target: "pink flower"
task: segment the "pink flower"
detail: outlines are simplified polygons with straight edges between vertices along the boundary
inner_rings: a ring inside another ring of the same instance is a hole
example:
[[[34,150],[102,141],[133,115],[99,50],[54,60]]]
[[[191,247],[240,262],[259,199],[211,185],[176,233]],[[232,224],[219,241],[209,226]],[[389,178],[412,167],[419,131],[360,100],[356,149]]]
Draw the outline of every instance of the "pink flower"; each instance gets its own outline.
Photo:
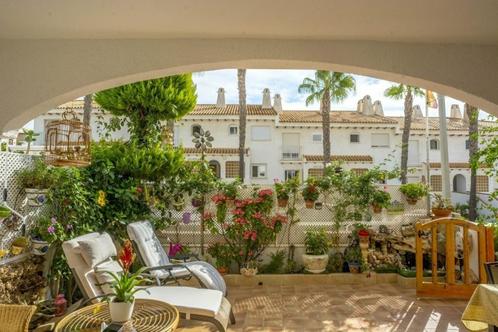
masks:
[[[202,216],[202,219],[205,221],[212,219],[213,215],[211,212],[207,211],[205,211]]]
[[[238,217],[237,219],[236,217],[234,221],[237,223],[243,225],[241,224],[245,224],[247,223],[246,219],[242,217]]]
[[[226,196],[223,194],[217,194],[212,197],[212,201],[217,205],[225,202],[226,200]]]
[[[50,234],[54,234],[55,232],[55,227],[52,225],[47,228],[47,232]]]
[[[257,237],[257,235],[256,231],[254,231],[247,230],[243,232],[243,238],[246,240],[252,239],[251,240],[255,241]]]
[[[169,249],[168,256],[173,257],[178,253],[182,251],[182,245],[179,243],[175,243],[177,244],[170,243]]]
[[[238,208],[234,210],[233,213],[235,215],[236,215],[240,216],[244,214],[244,211],[241,209]]]
[[[256,219],[261,220],[263,216],[262,215],[260,212],[257,212],[253,214],[252,217]]]
[[[263,189],[259,191],[258,196],[261,197],[269,196],[273,195],[273,191],[270,189]]]

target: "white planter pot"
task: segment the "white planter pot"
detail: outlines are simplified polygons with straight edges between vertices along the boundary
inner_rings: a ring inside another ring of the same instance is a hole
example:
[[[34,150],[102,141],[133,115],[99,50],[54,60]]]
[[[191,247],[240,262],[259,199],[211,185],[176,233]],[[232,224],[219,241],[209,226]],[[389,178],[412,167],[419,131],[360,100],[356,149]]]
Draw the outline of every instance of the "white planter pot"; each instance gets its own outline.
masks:
[[[114,322],[119,323],[129,321],[131,318],[133,313],[134,307],[135,302],[133,301],[132,303],[122,302],[109,302],[109,307],[110,315],[112,322]]]
[[[256,275],[258,271],[258,269],[256,268],[241,268],[240,271],[241,275],[245,276],[246,277],[252,277]]]
[[[40,240],[32,239],[31,238],[32,248],[32,252],[35,256],[36,255],[42,256],[46,254],[49,248],[49,246],[48,242]]]
[[[323,255],[313,255],[303,254],[302,257],[306,272],[307,271],[313,273],[321,273],[325,271],[329,260],[329,256],[327,254]]]
[[[41,206],[46,202],[48,189],[29,188],[25,188],[26,196],[27,196],[28,206],[37,207]]]

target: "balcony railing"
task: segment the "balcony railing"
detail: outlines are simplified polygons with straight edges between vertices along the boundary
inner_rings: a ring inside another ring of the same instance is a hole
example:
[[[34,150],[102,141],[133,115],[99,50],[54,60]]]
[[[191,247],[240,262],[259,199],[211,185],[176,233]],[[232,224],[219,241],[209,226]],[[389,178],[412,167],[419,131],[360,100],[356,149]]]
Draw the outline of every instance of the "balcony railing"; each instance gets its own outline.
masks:
[[[281,160],[290,161],[298,161],[302,159],[302,147],[300,146],[282,146],[281,151]]]

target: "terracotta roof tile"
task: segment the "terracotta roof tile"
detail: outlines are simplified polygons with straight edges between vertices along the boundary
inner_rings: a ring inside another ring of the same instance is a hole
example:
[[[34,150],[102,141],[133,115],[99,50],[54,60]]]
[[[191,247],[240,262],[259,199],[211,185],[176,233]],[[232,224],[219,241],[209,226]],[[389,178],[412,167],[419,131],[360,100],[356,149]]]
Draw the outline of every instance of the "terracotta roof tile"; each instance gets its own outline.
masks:
[[[455,118],[447,118],[447,131],[468,131],[468,125],[463,119]],[[413,130],[425,130],[426,126],[426,118],[417,118],[412,121],[411,128]],[[429,130],[439,130],[439,117],[429,117]],[[497,126],[496,122],[490,121],[479,121],[479,127],[490,127]],[[391,117],[398,122],[401,131],[404,127],[404,117]]]
[[[353,111],[331,111],[330,119],[331,123],[347,123],[370,124],[397,124],[397,121],[389,118],[377,115],[366,115]],[[320,111],[284,111],[279,114],[279,119],[281,123],[322,123],[322,118]]]
[[[205,151],[207,155],[238,155],[239,153],[239,149],[237,148],[209,148]],[[188,148],[183,148],[185,153],[188,154],[201,154],[201,150],[199,149],[187,147]],[[245,154],[247,155],[249,151],[248,147],[245,150]]]
[[[331,155],[331,161],[355,162],[373,162],[373,158],[371,156],[367,155]],[[323,155],[303,155],[306,160],[306,161],[313,162],[322,162],[323,160]]]
[[[69,102],[68,102],[58,106],[56,109],[66,110],[67,109],[83,109],[84,104],[84,100],[74,100]],[[100,109],[101,108],[99,104],[98,104],[94,101],[92,101],[92,108]]]
[[[449,168],[458,169],[468,169],[470,168],[470,164],[467,162],[450,162],[449,164]],[[431,162],[433,163],[429,163],[431,168],[441,168],[441,163]],[[489,168],[489,166],[485,164],[480,164],[479,168]]]
[[[189,113],[190,117],[192,115],[202,116],[207,115],[239,115],[239,104],[227,104],[224,108],[219,108],[213,104],[198,104],[193,111]],[[269,109],[263,109],[261,105],[254,105],[250,104],[252,105],[247,105],[247,115],[272,116],[276,116],[277,112],[273,108]]]

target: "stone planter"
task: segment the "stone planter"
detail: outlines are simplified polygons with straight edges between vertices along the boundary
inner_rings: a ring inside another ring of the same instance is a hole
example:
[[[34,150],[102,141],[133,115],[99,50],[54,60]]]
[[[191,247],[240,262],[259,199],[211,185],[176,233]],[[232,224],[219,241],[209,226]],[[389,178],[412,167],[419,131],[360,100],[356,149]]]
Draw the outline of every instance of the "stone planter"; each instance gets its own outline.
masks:
[[[449,217],[451,215],[452,211],[452,209],[446,209],[436,208],[432,208],[432,212],[435,216],[437,218]]]
[[[419,199],[415,198],[406,197],[406,200],[409,205],[416,205],[418,201],[418,200]]]
[[[113,322],[120,323],[125,322],[130,320],[132,316],[134,308],[134,301],[130,303],[124,302],[109,302],[109,310],[112,323]]]
[[[28,206],[34,207],[38,207],[43,205],[46,201],[46,196],[48,191],[47,189],[29,188],[25,188],[26,197],[28,202],[27,201]]]
[[[329,259],[329,258],[328,254],[322,255],[313,255],[303,254],[302,257],[303,263],[306,271],[317,274],[320,273],[324,272],[327,266]]]
[[[311,209],[315,208],[314,207],[314,201],[308,200],[306,200],[305,203],[306,208]]]
[[[42,256],[46,254],[49,248],[49,243],[45,241],[35,239],[31,239],[32,247],[32,253],[35,255]]]
[[[287,207],[288,203],[288,199],[279,199],[277,201],[278,203],[278,207],[283,208]]]

